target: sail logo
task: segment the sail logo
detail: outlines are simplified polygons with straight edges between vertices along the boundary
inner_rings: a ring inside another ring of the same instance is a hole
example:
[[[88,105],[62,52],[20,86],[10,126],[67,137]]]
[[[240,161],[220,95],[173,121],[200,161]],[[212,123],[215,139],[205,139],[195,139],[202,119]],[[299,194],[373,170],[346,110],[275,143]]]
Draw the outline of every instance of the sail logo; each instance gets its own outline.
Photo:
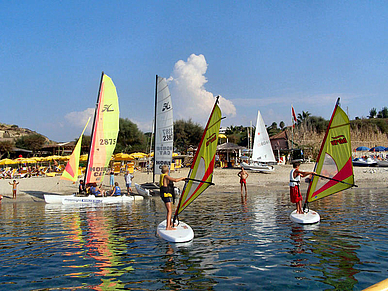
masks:
[[[104,104],[104,108],[103,108],[102,112],[113,112],[114,110],[115,109],[111,109],[112,104]]]
[[[162,112],[166,110],[172,109],[171,108],[171,107],[169,103],[170,102],[165,102],[164,104],[163,102]]]
[[[338,135],[340,136],[332,137],[331,144],[331,145],[336,146],[334,145],[344,144],[348,143],[348,142],[345,136],[343,135]]]
[[[215,133],[214,133],[208,137],[206,143],[206,147],[211,143],[215,141],[217,138],[217,137]]]

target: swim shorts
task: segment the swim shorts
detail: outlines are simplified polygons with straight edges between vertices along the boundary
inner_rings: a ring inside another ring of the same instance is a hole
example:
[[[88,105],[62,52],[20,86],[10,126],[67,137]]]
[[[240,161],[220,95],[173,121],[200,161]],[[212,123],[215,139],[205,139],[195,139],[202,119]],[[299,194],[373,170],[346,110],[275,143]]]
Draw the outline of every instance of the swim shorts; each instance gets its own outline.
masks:
[[[240,179],[240,183],[242,184],[246,184],[246,179]]]
[[[302,200],[302,196],[300,192],[299,185],[297,185],[293,187],[290,187],[290,199],[292,203],[297,203]]]

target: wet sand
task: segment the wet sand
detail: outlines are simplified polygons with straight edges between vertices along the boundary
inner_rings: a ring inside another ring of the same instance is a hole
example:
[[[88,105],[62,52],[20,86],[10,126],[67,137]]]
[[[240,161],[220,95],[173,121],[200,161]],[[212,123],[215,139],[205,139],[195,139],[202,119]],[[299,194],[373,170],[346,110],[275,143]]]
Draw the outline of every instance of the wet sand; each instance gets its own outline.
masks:
[[[11,179],[0,180],[0,194],[4,197],[1,203],[26,202],[40,202],[44,201],[43,194],[47,193],[66,194],[70,194],[78,191],[78,183],[74,183],[59,179],[60,175],[55,177],[34,177],[30,178],[16,179],[19,182],[16,202],[12,197],[12,192]],[[259,188],[267,189],[271,189],[288,192],[289,173],[292,168],[292,165],[277,165],[273,173],[260,173],[248,171],[249,175],[247,182],[248,191],[255,191]],[[355,183],[361,188],[388,188],[388,168],[372,168],[354,167],[355,179]],[[228,191],[236,191],[236,194],[240,194],[240,187],[238,174],[239,168],[225,169],[216,168],[214,172],[213,182],[217,184],[209,189],[211,191],[223,192]],[[139,183],[152,182],[152,175],[142,172],[135,172],[132,184]],[[186,177],[189,170],[187,167],[171,173],[172,177]],[[125,192],[124,174],[115,176],[115,182],[118,182],[121,188]],[[311,171],[315,167],[313,163],[301,164],[300,170]],[[109,189],[109,175],[104,178],[104,188]],[[182,189],[184,182],[179,182],[175,184]],[[305,188],[307,184],[303,183],[302,188]],[[135,191],[134,186],[131,190]]]

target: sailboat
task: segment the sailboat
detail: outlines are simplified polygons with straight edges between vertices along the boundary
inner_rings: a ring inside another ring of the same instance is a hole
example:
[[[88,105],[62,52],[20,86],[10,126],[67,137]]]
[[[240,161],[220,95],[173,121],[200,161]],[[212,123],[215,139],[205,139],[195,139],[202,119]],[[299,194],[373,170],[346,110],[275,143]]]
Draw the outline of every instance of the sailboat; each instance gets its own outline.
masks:
[[[159,195],[159,185],[155,185],[155,176],[161,174],[161,169],[163,165],[171,166],[173,150],[173,110],[171,97],[166,79],[156,75],[155,98],[155,107],[154,130],[155,136],[154,153],[153,179],[152,183],[145,183],[140,185],[135,183],[135,187],[138,193],[143,196],[154,196]]]
[[[254,140],[252,158],[247,162],[241,162],[241,166],[249,170],[263,172],[274,172],[274,167],[268,163],[276,164],[276,162],[268,134],[265,125],[264,121],[261,115],[260,111],[258,111],[257,121],[256,126]]]
[[[320,222],[320,217],[316,211],[308,209],[308,203],[336,193],[352,187],[358,187],[354,183],[354,178],[352,162],[352,153],[350,135],[350,125],[349,118],[339,105],[340,98],[338,98],[323,140],[314,170],[318,174],[312,176],[307,192],[304,207],[304,214],[297,214],[296,210],[291,213],[290,218],[293,221],[302,224],[310,224]]]
[[[157,226],[157,234],[162,238],[170,242],[186,242],[192,240],[194,237],[194,233],[191,227],[187,224],[178,220],[178,215],[187,207],[202,193],[211,185],[215,185],[212,182],[216,151],[218,142],[218,138],[221,120],[221,111],[218,105],[218,97],[216,97],[216,101],[206,126],[188,174],[188,178],[183,189],[173,220],[173,225],[177,220],[180,223],[176,226],[176,230],[166,230],[166,219]]]
[[[119,111],[118,98],[115,86],[111,78],[106,75],[102,72],[99,91],[96,106],[92,130],[91,141],[84,180],[86,185],[95,183],[98,184],[102,183],[114,150],[116,146],[119,127]],[[53,195],[58,197],[53,198],[52,195],[44,195],[46,203],[58,203],[59,200],[61,204],[82,203],[106,203],[126,201],[130,201],[134,200],[134,196],[96,197],[93,194],[86,197],[80,197],[73,195]],[[62,177],[72,181],[76,181],[78,177],[78,168],[80,153],[81,139],[80,137]]]

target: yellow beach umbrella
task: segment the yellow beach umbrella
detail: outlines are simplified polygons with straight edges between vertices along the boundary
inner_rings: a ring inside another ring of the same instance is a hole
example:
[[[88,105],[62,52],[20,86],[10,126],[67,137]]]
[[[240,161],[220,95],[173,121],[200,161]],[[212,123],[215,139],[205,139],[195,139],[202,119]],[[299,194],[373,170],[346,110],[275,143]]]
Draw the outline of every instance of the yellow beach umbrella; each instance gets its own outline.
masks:
[[[219,138],[223,138],[226,139],[227,137],[227,136],[223,134],[219,134]]]
[[[113,157],[113,159],[119,161],[131,160],[135,159],[130,155],[125,153],[117,153],[119,154],[115,154]]]
[[[130,154],[130,156],[132,156],[134,158],[142,158],[147,157],[147,154],[139,152],[135,153]]]
[[[85,154],[80,156],[80,161],[87,161],[88,157],[88,154]]]
[[[14,164],[14,161],[11,159],[5,158],[7,159],[4,159],[0,160],[0,165],[5,165]]]

